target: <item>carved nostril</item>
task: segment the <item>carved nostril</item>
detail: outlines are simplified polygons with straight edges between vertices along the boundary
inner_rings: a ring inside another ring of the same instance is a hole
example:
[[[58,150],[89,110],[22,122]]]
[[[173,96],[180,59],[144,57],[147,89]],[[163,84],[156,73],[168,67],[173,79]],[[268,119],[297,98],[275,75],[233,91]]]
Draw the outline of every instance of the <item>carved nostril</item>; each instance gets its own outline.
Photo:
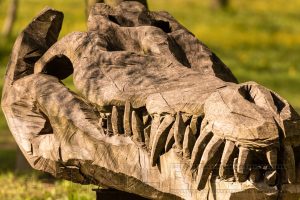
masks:
[[[275,105],[277,109],[277,112],[280,113],[283,109],[285,106],[284,102],[283,102],[272,92],[271,91],[271,95],[273,99]]]
[[[257,105],[257,106],[262,107],[269,110],[270,109],[278,113],[281,113],[283,109],[287,106],[288,106],[288,103],[284,100],[277,94],[265,88],[254,83],[254,84],[251,83],[246,85],[241,86],[238,90],[239,92],[244,98],[246,100]],[[296,115],[296,113],[292,107],[288,108],[291,110],[293,115]]]
[[[241,95],[242,97],[243,95],[244,99],[252,103],[255,103],[254,99],[251,95],[250,93],[251,87],[252,86],[243,86],[239,88],[238,91]]]

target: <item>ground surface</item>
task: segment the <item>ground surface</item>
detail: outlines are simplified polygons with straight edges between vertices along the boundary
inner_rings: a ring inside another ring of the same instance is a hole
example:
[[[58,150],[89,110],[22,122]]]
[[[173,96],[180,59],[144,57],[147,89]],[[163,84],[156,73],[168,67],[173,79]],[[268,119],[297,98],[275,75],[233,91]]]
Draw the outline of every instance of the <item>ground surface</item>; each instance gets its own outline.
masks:
[[[202,1],[196,0],[149,0],[151,10],[167,10],[209,47],[230,67],[240,82],[253,80],[274,90],[288,100],[296,109],[300,110],[300,36],[300,0],[275,0],[271,2],[267,0],[232,0],[230,8],[223,10],[210,10],[209,0]],[[82,186],[65,181],[47,182],[37,174],[29,173],[25,175],[15,175],[14,171],[16,148],[14,141],[10,134],[1,111],[0,113],[0,199],[24,199],[28,200],[53,199],[94,199],[94,193],[90,191],[95,186]],[[85,30],[84,0],[20,0],[17,22],[13,30],[13,34],[8,40],[0,36],[0,91],[1,93],[5,68],[15,37],[46,4],[64,12],[65,16],[61,37],[70,32],[77,30]],[[0,27],[2,27],[9,0],[0,0]],[[66,82],[72,87],[70,77]]]

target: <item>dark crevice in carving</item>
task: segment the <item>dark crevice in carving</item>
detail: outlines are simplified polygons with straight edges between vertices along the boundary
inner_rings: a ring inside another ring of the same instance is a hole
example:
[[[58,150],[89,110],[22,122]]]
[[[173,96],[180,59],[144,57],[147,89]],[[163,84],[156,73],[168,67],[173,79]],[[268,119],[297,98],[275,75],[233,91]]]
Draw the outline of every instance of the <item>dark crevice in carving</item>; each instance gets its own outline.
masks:
[[[165,33],[169,33],[172,32],[172,29],[169,23],[169,22],[161,20],[156,20],[152,22],[151,25],[159,28],[165,32]]]
[[[212,68],[216,74],[216,76],[225,81],[228,82],[238,83],[238,81],[234,75],[233,75],[231,71],[213,52],[212,51],[210,58],[213,64]]]
[[[122,27],[133,27],[134,25],[135,24],[131,21],[119,15],[115,16],[116,15],[108,15],[108,19],[112,22]]]
[[[107,128],[107,117],[103,117],[101,118],[102,120],[101,124],[100,124],[103,128],[104,129],[106,130]]]
[[[191,119],[192,121],[192,116],[191,116],[186,120],[185,125],[186,126],[190,125]]]
[[[34,49],[26,54],[23,59],[25,63],[26,63],[33,66],[41,56],[40,55],[40,49],[36,48],[38,49]]]
[[[200,134],[200,131],[202,123],[204,118],[202,117],[198,117],[197,120],[197,124],[196,122],[197,126],[197,133],[196,131],[195,136],[197,139]]]
[[[44,126],[40,132],[38,133],[41,134],[53,134],[53,129],[50,122],[49,118],[42,112],[40,112],[42,116],[46,121]]]
[[[277,109],[277,112],[280,113],[282,111],[285,106],[284,102],[281,101],[275,94],[271,92],[271,95],[273,99],[275,105]]]
[[[191,64],[190,64],[188,59],[184,51],[180,45],[178,45],[178,44],[174,38],[173,37],[169,37],[168,39],[169,41],[170,51],[171,49],[173,54],[179,62],[183,65],[189,68],[191,68]]]
[[[298,147],[294,147],[295,162],[296,176],[296,182],[299,183],[300,181],[300,156],[296,156],[299,155],[300,155],[300,146],[296,146]]]
[[[116,17],[112,15],[108,15],[108,19],[113,22],[121,26],[121,25],[118,21]]]
[[[122,42],[119,40],[115,40],[113,41],[108,41],[109,45],[107,46],[107,50],[110,51],[124,51],[125,49],[123,46]]]
[[[53,20],[52,23],[51,23],[46,36],[46,44],[48,45],[49,49],[57,40],[61,29],[64,16],[63,13],[59,13],[58,15],[54,15],[56,16],[51,20]],[[44,16],[41,16],[41,21],[43,20]]]
[[[66,78],[73,73],[73,65],[70,60],[69,58],[64,55],[58,55],[54,57],[44,66],[43,73],[54,76],[61,80]]]
[[[284,161],[283,160],[285,155],[284,150],[284,143],[283,145],[284,137],[284,133],[281,127],[277,122],[275,119],[275,121],[276,125],[278,129],[279,139],[279,148],[278,155],[277,166],[278,166],[276,170],[278,175],[277,180],[277,185],[278,191],[277,200],[282,199],[282,187],[283,181],[284,169],[283,165]]]

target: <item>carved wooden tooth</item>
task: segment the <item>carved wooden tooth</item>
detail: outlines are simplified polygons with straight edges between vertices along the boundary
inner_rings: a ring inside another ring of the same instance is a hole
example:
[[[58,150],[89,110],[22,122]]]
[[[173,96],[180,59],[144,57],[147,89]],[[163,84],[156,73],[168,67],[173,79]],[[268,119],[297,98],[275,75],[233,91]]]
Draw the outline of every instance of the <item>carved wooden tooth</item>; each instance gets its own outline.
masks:
[[[99,122],[99,126],[103,127],[104,125],[104,121],[102,117],[100,117]]]
[[[133,140],[134,140],[138,142],[143,142],[143,124],[141,120],[138,115],[137,115],[135,111],[133,111],[132,114],[132,126]]]
[[[182,147],[183,141],[185,130],[185,125],[183,121],[182,116],[180,112],[178,112],[176,116],[176,118],[174,126],[174,134],[175,144],[175,148],[180,149],[181,151]]]
[[[106,134],[109,135],[113,134],[112,124],[111,119],[111,114],[108,114],[106,115],[107,119],[107,127]]]
[[[132,135],[131,126],[131,122],[132,112],[131,114],[132,110],[131,105],[129,101],[126,101],[125,105],[124,116],[123,120],[124,132],[126,136],[130,136]]]
[[[145,144],[149,149],[150,136],[151,126],[149,125],[145,128],[144,129],[144,136]]]
[[[118,110],[116,106],[113,106],[112,111],[111,119],[113,134],[117,135],[122,133],[122,125],[120,117],[121,117]]]
[[[238,158],[234,158],[233,163],[233,169],[234,175],[236,182],[238,179],[238,175],[237,170]]]
[[[192,151],[196,141],[196,139],[193,133],[192,132],[191,128],[188,126],[187,126],[185,131],[183,143],[183,155],[184,157],[189,159],[191,156]]]
[[[239,150],[238,165],[237,172],[243,174],[244,174],[248,173],[249,169],[247,166],[249,164],[250,158],[250,150],[246,148],[242,147],[240,147]]]
[[[300,183],[300,160],[298,160],[298,162],[296,164],[296,170],[295,174],[296,174],[295,182]],[[296,155],[299,155],[300,152],[298,150],[297,153],[295,152]]]
[[[171,126],[174,121],[174,117],[173,117],[169,115],[165,116],[162,122],[159,126],[156,133],[155,134],[151,151],[151,157],[150,161],[152,166],[155,166],[160,155],[160,154],[164,149],[165,143],[167,139],[168,133]]]
[[[198,138],[200,136],[203,131],[204,133],[204,131],[207,127],[207,126],[209,123],[207,119],[205,118],[204,118],[201,123],[199,135]]]
[[[220,165],[219,172],[220,177],[226,179],[233,175],[232,162],[233,164],[234,152],[236,148],[234,142],[227,140],[225,144],[224,150],[222,156]]]
[[[197,180],[198,185],[197,189],[204,189],[205,186],[208,179],[209,175],[219,160],[221,156],[219,151],[220,151],[224,143],[222,139],[214,135],[206,147],[202,157],[198,168],[198,172],[196,180]]]
[[[155,135],[160,124],[160,115],[156,114],[153,117],[151,125],[150,137],[149,146],[150,151],[152,148]]]
[[[277,166],[277,149],[275,148],[266,152],[266,156],[270,166],[271,166],[273,170],[276,170]]]
[[[296,181],[296,175],[295,158],[293,149],[291,145],[285,145],[284,148],[284,154],[285,154],[283,158],[283,163],[285,171],[286,176],[288,183],[295,183]]]
[[[196,169],[200,161],[204,150],[206,146],[206,145],[209,141],[213,135],[213,133],[206,128],[204,128],[200,135],[196,141],[196,142],[193,149],[191,159],[191,170],[192,170]]]
[[[200,130],[198,129],[200,129],[201,121],[201,117],[196,115],[193,115],[191,119],[190,126],[191,131],[193,135],[197,138],[199,134]]]
[[[167,152],[171,149],[173,144],[175,143],[174,136],[174,125],[176,124],[173,124],[168,134],[167,140],[165,146],[165,152]]]
[[[251,155],[252,157],[250,150],[246,148],[242,147],[239,148],[239,153],[237,166],[238,180],[239,182],[243,182],[247,180],[247,177],[250,171],[249,172],[249,167],[251,163]]]
[[[267,171],[266,171],[264,179],[264,181],[267,185],[274,186],[276,184],[277,174],[276,170],[269,170]]]

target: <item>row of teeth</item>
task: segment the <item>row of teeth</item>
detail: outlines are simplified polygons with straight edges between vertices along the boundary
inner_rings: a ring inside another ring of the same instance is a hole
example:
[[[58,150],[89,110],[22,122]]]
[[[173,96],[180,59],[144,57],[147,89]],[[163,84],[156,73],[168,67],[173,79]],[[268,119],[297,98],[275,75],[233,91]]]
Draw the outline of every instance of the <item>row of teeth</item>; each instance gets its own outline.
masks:
[[[179,112],[174,116],[169,114],[161,115],[156,114],[152,115],[148,114],[145,108],[139,109],[133,109],[128,101],[124,107],[113,106],[111,113],[102,114],[100,122],[107,135],[122,135],[131,137],[134,142],[147,150],[150,154],[150,160],[152,167],[159,163],[159,157],[166,152],[173,148],[186,160],[190,160],[192,155],[193,149],[197,139],[206,124],[203,119],[203,116],[189,115]],[[239,166],[237,162],[246,162],[249,158],[250,154],[245,155],[243,152],[250,152],[239,149],[239,154],[227,150],[227,148],[236,148],[233,142],[227,141],[225,146],[224,149],[225,156],[232,156],[231,153],[235,157],[239,155],[239,159],[235,158],[233,163],[227,167],[229,171],[222,172],[222,177],[230,178],[231,177],[229,167],[234,173],[235,181],[244,182],[246,177],[236,174],[240,171],[237,166]],[[257,170],[252,170],[249,178],[257,183],[261,173],[257,174]],[[276,165],[277,159],[267,158],[272,167]],[[203,160],[209,160],[213,155],[203,155]],[[272,174],[277,173],[275,169],[270,170],[262,170]],[[192,165],[190,169],[195,169],[198,168]]]
[[[183,114],[179,113],[175,116],[169,115],[171,114],[161,115],[155,114],[151,116],[145,110],[134,110],[129,102],[126,102],[124,107],[113,106],[111,113],[101,114],[100,125],[104,128],[106,135],[122,135],[131,137],[133,141],[145,147],[151,154],[151,165],[154,166],[157,164],[159,156],[165,152],[169,151],[173,147],[182,151],[184,158],[190,158],[193,147],[199,134],[202,118],[201,116]]]

